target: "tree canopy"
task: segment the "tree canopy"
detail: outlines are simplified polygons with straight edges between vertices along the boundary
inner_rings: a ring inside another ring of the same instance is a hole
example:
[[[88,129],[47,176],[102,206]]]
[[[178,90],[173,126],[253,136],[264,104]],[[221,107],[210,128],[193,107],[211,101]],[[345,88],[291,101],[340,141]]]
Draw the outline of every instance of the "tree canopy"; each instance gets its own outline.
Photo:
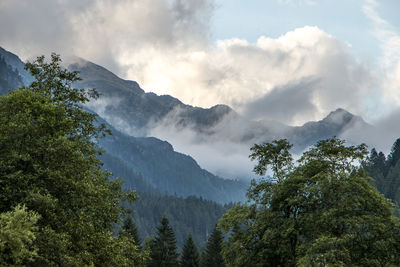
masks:
[[[290,145],[284,140],[253,147],[252,151],[258,151],[259,165],[263,172],[272,166],[273,176],[280,179],[262,179],[258,182],[253,181],[248,191],[248,203],[239,204],[227,212],[219,222],[219,226],[230,236],[224,247],[223,253],[228,265],[239,266],[325,266],[329,265],[352,266],[396,266],[400,264],[399,249],[399,220],[392,215],[391,202],[386,199],[373,187],[360,166],[367,153],[366,146],[346,146],[344,141],[334,138],[321,141],[301,156],[296,165],[292,165],[289,153]],[[272,161],[265,161],[264,158],[272,158]],[[279,158],[275,155],[286,155]]]
[[[103,125],[97,126],[95,115],[84,110],[82,105],[92,97],[96,97],[96,93],[73,88],[73,82],[79,80],[78,73],[68,71],[60,66],[61,58],[53,53],[49,64],[43,56],[32,63],[27,63],[26,67],[36,80],[27,88],[21,88],[0,97],[0,212],[6,214],[19,205],[25,206],[29,215],[32,210],[37,216],[35,239],[31,242],[37,254],[32,254],[30,266],[75,266],[94,265],[123,266],[129,257],[141,258],[134,245],[121,249],[127,241],[113,236],[114,225],[119,222],[124,211],[120,204],[124,200],[135,201],[136,195],[132,192],[122,192],[120,180],[111,180],[111,174],[101,169],[102,163],[97,157],[100,152],[97,146],[97,138],[107,133]]]

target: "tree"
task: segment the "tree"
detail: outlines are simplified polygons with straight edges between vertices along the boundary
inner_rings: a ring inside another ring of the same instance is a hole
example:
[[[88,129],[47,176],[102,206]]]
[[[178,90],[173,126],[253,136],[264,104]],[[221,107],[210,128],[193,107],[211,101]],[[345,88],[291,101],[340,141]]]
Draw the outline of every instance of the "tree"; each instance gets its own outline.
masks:
[[[399,227],[399,220],[392,216],[391,203],[372,187],[360,164],[367,153],[365,145],[355,146],[345,146],[344,141],[334,138],[318,142],[313,148],[303,154],[296,166],[291,169],[285,168],[273,168],[274,175],[280,177],[277,182],[262,178],[259,182],[253,181],[248,192],[248,203],[239,204],[227,212],[218,224],[230,237],[222,252],[229,265],[238,266],[337,266],[376,266],[399,265],[400,259],[398,255]],[[265,153],[276,153],[276,143],[263,146]],[[279,154],[286,154],[290,146],[282,146]],[[288,166],[287,162],[280,166]],[[267,161],[266,169],[270,166]]]
[[[261,145],[254,145],[251,149],[252,153],[249,157],[253,160],[258,159],[258,164],[254,168],[254,172],[259,175],[266,175],[267,166],[270,166],[273,172],[273,178],[278,181],[284,178],[285,173],[289,171],[293,165],[292,160],[292,156],[289,152],[292,146],[285,138],[280,140],[275,140],[271,143],[265,143]]]
[[[129,253],[121,251],[121,240],[113,236],[114,225],[119,222],[124,210],[120,204],[122,200],[135,201],[136,195],[132,192],[122,192],[120,180],[111,180],[111,173],[101,170],[102,163],[97,157],[100,153],[97,144],[97,138],[103,136],[107,133],[103,125],[96,126],[96,115],[85,111],[82,105],[97,93],[71,87],[74,81],[79,80],[78,73],[63,69],[60,65],[61,60],[58,55],[52,54],[51,63],[46,63],[43,56],[26,66],[36,80],[27,88],[22,88],[0,97],[0,212],[7,212],[19,204],[26,206],[28,210],[37,213],[40,217],[35,225],[38,227],[33,244],[37,249],[37,256],[30,266],[70,266],[101,265],[116,266],[116,262],[123,262],[128,255],[140,258],[140,254],[131,245]]]
[[[21,266],[33,262],[37,254],[37,249],[33,244],[36,237],[37,228],[36,223],[40,217],[37,213],[27,210],[25,206],[17,205],[12,211],[0,213],[0,263],[4,266]]]
[[[137,246],[140,247],[141,241],[137,228],[135,223],[130,216],[127,216],[127,217],[124,222],[122,228],[121,226],[121,230],[120,234],[126,233],[130,235],[130,236],[134,241]]]
[[[398,138],[394,143],[391,149],[391,151],[389,155],[388,156],[387,160],[388,170],[390,167],[394,167],[399,160],[400,158],[400,138]]]
[[[377,153],[376,149],[374,148],[373,148],[370,153],[369,157],[367,159],[363,164],[364,169],[367,171],[368,175],[370,175],[374,180],[374,184],[378,190],[379,191],[383,193],[385,193],[385,175],[386,177],[388,171],[387,168],[385,155],[381,152]]]
[[[161,225],[157,229],[157,235],[154,239],[151,244],[151,250],[150,257],[151,259],[148,266],[161,267],[165,267],[169,266],[173,267],[178,265],[178,256],[177,252],[176,241],[174,233],[172,229],[169,225],[169,220],[164,216],[161,221]]]
[[[221,267],[225,266],[225,263],[221,253],[222,251],[222,247],[223,237],[221,231],[216,228],[215,227],[209,238],[205,249],[205,253],[204,257],[205,266],[210,267]]]
[[[199,265],[199,254],[196,246],[194,242],[191,234],[189,234],[183,247],[182,252],[180,263],[180,267],[198,267]]]

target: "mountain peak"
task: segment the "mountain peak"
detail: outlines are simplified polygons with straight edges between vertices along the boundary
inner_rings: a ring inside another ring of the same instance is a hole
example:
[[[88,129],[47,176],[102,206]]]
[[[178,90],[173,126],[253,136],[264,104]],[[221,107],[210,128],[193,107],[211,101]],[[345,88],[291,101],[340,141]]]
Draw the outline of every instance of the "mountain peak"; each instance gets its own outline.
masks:
[[[340,108],[339,108],[334,111],[330,112],[322,121],[332,123],[338,125],[344,125],[350,122],[356,116],[344,109]]]

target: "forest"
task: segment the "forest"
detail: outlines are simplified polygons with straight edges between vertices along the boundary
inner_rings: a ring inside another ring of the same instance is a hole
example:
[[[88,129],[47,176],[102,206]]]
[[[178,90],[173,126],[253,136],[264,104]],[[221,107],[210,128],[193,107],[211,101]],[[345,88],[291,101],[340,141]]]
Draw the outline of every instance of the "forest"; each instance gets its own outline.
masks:
[[[285,139],[254,145],[251,149],[250,158],[255,161],[254,173],[264,178],[252,181],[248,190],[246,202],[223,206],[195,197],[184,198],[161,196],[156,202],[149,192],[141,194],[122,188],[122,181],[103,168],[102,151],[98,146],[100,138],[113,134],[104,125],[96,122],[96,115],[84,109],[83,104],[99,96],[95,90],[74,89],[73,84],[80,79],[78,73],[62,69],[60,55],[52,54],[50,63],[42,56],[25,66],[36,80],[31,84],[0,96],[0,266],[396,266],[400,266],[400,227],[397,209],[400,199],[400,138],[396,141],[388,157],[374,149],[370,153],[365,145],[347,145],[345,141],[335,137],[317,142],[295,162],[290,151],[292,145]],[[173,226],[177,223],[169,216],[175,212],[174,217],[186,216],[187,224],[195,224],[199,231],[176,237]],[[144,226],[157,223],[157,233],[153,236],[147,236],[149,231],[138,232],[138,225]],[[173,202],[175,208],[167,214],[157,211],[165,202]],[[202,247],[198,247],[195,240],[205,231],[209,241]],[[144,201],[139,205],[134,204],[140,197]],[[145,218],[152,218],[152,222],[141,219],[146,212]],[[216,226],[211,223],[220,217]],[[177,238],[184,240],[177,244]]]

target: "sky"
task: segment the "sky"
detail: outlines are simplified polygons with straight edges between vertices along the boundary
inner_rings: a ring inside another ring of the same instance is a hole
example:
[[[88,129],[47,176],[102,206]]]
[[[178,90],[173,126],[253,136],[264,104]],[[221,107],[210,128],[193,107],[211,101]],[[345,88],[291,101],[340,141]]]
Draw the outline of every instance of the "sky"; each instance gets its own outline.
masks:
[[[57,52],[63,56],[76,55],[104,66],[123,78],[137,81],[145,90],[161,94],[170,94],[188,104],[204,107],[209,107],[216,104],[228,104],[240,113],[255,119],[274,119],[290,125],[300,125],[307,121],[321,119],[334,109],[340,107],[362,116],[369,122],[376,122],[399,108],[400,98],[400,0],[336,0],[185,0],[46,0],[28,1],[0,0],[0,45],[27,60],[42,54]]]

